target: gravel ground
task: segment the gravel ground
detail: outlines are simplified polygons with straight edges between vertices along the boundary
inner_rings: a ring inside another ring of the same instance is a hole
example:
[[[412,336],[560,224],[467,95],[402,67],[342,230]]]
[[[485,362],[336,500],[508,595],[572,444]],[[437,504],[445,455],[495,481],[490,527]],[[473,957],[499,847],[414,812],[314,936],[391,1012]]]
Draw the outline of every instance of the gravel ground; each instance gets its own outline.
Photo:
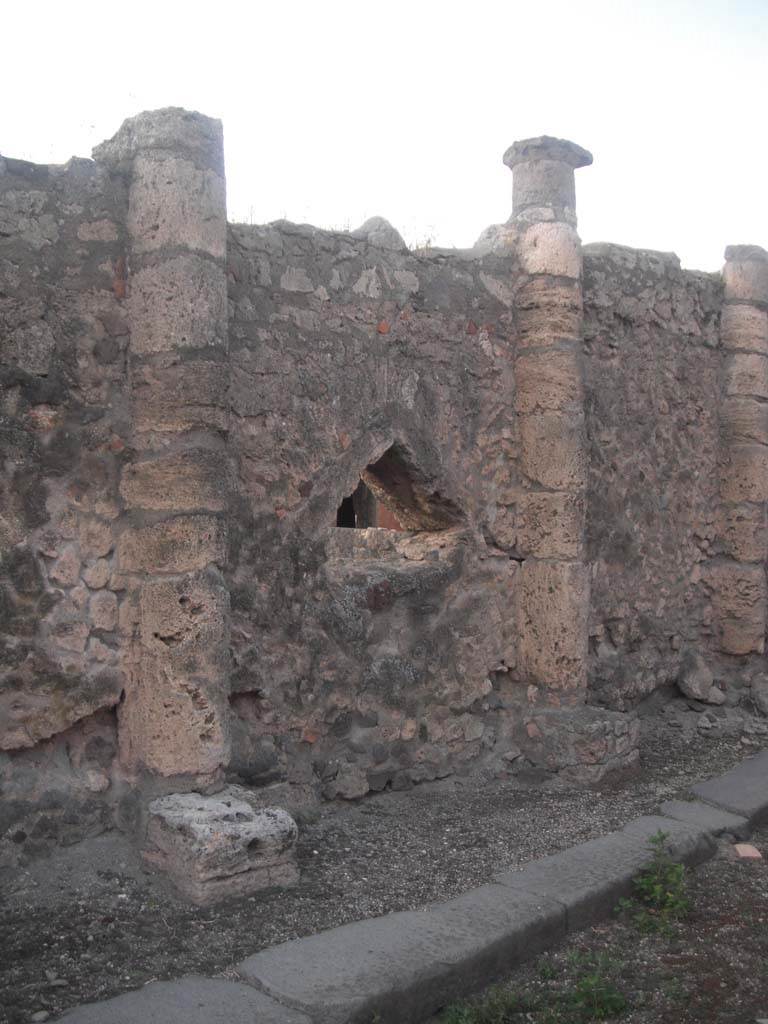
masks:
[[[432,1024],[572,1024],[596,1020],[636,1024],[745,1024],[768,1018],[768,829],[762,829],[750,841],[764,854],[761,861],[737,860],[729,843],[721,843],[718,856],[689,876],[688,887],[691,909],[687,919],[674,925],[670,935],[640,933],[632,924],[615,921],[589,929],[510,975],[496,991],[462,1008],[456,1007],[437,1018]],[[626,1003],[623,1013],[598,1017],[586,1011],[578,998],[586,984],[594,991],[594,979],[598,977],[598,1004],[607,1008],[606,985]]]
[[[725,770],[756,748],[752,736],[720,735],[717,726],[704,734],[695,726],[700,717],[680,701],[645,722],[641,772],[633,778],[592,790],[522,788],[514,779],[456,779],[374,797],[349,806],[326,806],[318,821],[301,829],[298,854],[303,879],[296,889],[227,902],[207,910],[186,906],[142,870],[132,849],[120,834],[110,833],[36,863],[5,885],[0,904],[0,1015],[1,1024],[21,1024],[57,1014],[75,1004],[98,1000],[155,980],[191,973],[224,973],[234,963],[262,947],[355,920],[444,900],[485,882],[493,871],[522,863],[616,829],[630,819],[655,809],[660,801],[685,792],[691,783]]]

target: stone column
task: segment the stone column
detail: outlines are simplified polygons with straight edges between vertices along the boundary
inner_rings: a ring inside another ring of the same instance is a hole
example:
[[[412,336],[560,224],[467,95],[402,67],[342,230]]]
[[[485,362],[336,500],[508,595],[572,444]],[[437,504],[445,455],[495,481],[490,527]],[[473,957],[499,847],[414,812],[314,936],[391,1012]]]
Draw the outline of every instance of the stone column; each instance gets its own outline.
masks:
[[[712,567],[713,598],[719,650],[729,654],[764,653],[766,628],[766,587],[765,564],[768,553],[768,532],[765,525],[768,499],[768,302],[768,252],[756,246],[735,246],[725,249],[724,302],[721,319],[724,390],[721,415],[722,462],[720,524],[720,548],[724,558]]]
[[[127,376],[132,435],[120,487],[125,509],[118,549],[119,578],[127,593],[121,616],[125,694],[119,717],[121,757],[127,770],[168,777],[184,776],[195,783],[215,781],[228,756],[228,593],[222,573],[226,557],[227,457],[227,370],[226,215],[221,122],[172,108],[142,114],[125,122],[115,137],[95,149],[93,157],[126,178],[129,196],[127,222],[128,302],[131,332]]]
[[[592,155],[569,141],[543,137],[514,143],[503,158],[513,172],[513,223],[518,231],[517,251],[522,275],[516,294],[517,348],[515,360],[515,409],[519,425],[521,490],[519,494],[517,540],[519,552],[524,558],[515,595],[519,640],[519,669],[522,680],[528,684],[530,703],[559,707],[583,702],[587,681],[589,583],[585,560],[585,497],[587,466],[581,361],[582,337],[582,252],[576,229],[574,170],[592,163]]]

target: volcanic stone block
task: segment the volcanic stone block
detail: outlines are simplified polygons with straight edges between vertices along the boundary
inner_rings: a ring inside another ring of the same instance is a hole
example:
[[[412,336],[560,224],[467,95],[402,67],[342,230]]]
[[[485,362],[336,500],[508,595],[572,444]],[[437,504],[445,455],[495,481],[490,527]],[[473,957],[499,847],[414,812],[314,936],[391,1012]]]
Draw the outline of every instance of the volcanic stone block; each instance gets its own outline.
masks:
[[[147,649],[157,653],[185,657],[194,651],[197,664],[203,664],[215,646],[226,640],[226,621],[229,604],[228,591],[221,577],[213,570],[170,579],[164,578],[150,579],[142,585],[139,599],[141,639]]]
[[[193,672],[194,659],[189,658],[186,664],[178,665],[175,652],[164,655],[158,649],[150,650],[133,644],[125,674],[125,698],[119,709],[121,761],[132,769],[145,768],[165,777],[178,775],[211,776],[228,760],[230,745],[228,706],[219,675],[209,668],[204,675]]]
[[[89,614],[92,627],[99,630],[110,631],[114,630],[117,624],[118,606],[116,595],[110,591],[101,589],[90,598],[89,607]]]
[[[528,558],[521,568],[515,593],[516,615],[519,639],[519,667],[525,681],[557,690],[581,689],[586,683],[587,621],[589,598],[589,585],[587,571],[581,563],[537,561]]]
[[[768,313],[751,305],[730,303],[724,306],[721,313],[721,340],[724,349],[750,351],[768,355]]]
[[[768,518],[765,505],[744,505],[725,506],[718,516],[718,535],[723,545],[725,553],[740,562],[763,562],[768,556]]]
[[[632,769],[637,766],[640,728],[638,719],[631,715],[583,706],[566,706],[537,709],[516,722],[511,735],[517,747],[532,764],[552,772],[559,772],[562,779],[581,784],[598,782],[611,771]]]
[[[768,399],[768,357],[755,353],[747,353],[737,352],[730,356],[726,366],[726,395],[731,396],[751,397],[761,399]]]
[[[133,277],[129,302],[131,318],[131,351],[135,354],[148,354],[184,348],[220,348],[226,345],[226,322],[227,308],[226,279],[219,266],[210,260],[191,253],[180,255],[137,271]]]
[[[186,451],[162,455],[136,462],[124,468],[119,491],[132,507],[158,510],[183,511],[222,511],[226,506],[228,485],[226,460],[221,452],[208,449],[192,449]]]
[[[582,266],[580,241],[574,228],[562,222],[540,222],[530,226],[520,238],[518,248],[522,269],[529,274],[544,274],[579,279]]]
[[[764,652],[766,625],[766,574],[763,566],[734,563],[715,565],[710,571],[709,579],[713,590],[713,604],[718,625],[720,649],[726,653],[742,655],[752,652],[760,653]]]
[[[582,553],[585,504],[583,495],[578,493],[538,492],[523,492],[518,500],[518,522],[517,547],[522,555],[544,558],[578,558]]]
[[[295,861],[295,846],[298,832],[296,824],[287,812],[278,808],[255,809],[248,801],[248,791],[241,787],[231,786],[214,795],[201,795],[196,793],[174,794],[150,802],[147,836],[143,857],[147,864],[167,874],[181,893],[199,905],[207,905],[231,896],[244,896],[266,888],[294,885],[300,876]]]
[[[729,444],[748,443],[768,444],[768,405],[749,397],[729,397],[724,400],[722,408],[722,415],[723,433]]]
[[[564,411],[581,408],[583,393],[577,353],[574,349],[523,352],[515,361],[515,410],[519,413],[528,414],[546,411]]]
[[[200,515],[196,516],[182,516],[145,527],[124,530],[118,541],[117,552],[121,572],[154,573],[183,573],[201,569],[210,564],[223,565],[226,557],[226,525],[223,520],[214,516]]]
[[[556,491],[582,490],[585,484],[587,470],[584,437],[584,423],[582,411],[578,410],[570,413],[549,412],[528,414],[519,418],[521,450],[520,466],[523,473],[532,484]]]
[[[180,156],[165,156],[155,153],[139,153],[134,160],[127,221],[135,253],[147,253],[166,247],[182,247],[203,252],[222,259],[226,250],[225,182],[222,176],[210,170],[202,170]]]
[[[749,302],[768,303],[768,253],[756,246],[733,246],[726,249],[726,263],[723,270],[723,275],[726,292],[729,299],[736,299]]]
[[[721,496],[724,501],[734,503],[749,502],[762,503],[768,501],[768,446],[752,444],[732,444],[727,449],[727,463],[723,468],[723,474],[721,482]]]

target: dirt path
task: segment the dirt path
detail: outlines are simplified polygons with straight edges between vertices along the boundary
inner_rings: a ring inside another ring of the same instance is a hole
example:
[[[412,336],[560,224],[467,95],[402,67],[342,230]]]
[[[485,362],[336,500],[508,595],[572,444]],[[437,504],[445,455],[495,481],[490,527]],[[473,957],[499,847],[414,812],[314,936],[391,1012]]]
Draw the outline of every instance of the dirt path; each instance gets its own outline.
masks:
[[[522,789],[512,780],[472,778],[419,787],[407,793],[385,794],[347,807],[327,807],[317,822],[303,827],[298,848],[303,880],[297,889],[232,901],[206,911],[186,906],[142,871],[135,854],[123,837],[115,832],[61,852],[3,883],[0,934],[0,1023],[25,1024],[47,1012],[52,1017],[73,1005],[105,998],[148,982],[194,972],[215,974],[262,947],[344,923],[449,898],[486,881],[492,871],[527,861],[616,829],[630,819],[655,809],[660,801],[684,792],[692,782],[723,771],[755,748],[736,736],[702,737],[692,730],[669,725],[674,716],[668,714],[648,724],[643,746],[643,769],[634,779],[593,791]]]

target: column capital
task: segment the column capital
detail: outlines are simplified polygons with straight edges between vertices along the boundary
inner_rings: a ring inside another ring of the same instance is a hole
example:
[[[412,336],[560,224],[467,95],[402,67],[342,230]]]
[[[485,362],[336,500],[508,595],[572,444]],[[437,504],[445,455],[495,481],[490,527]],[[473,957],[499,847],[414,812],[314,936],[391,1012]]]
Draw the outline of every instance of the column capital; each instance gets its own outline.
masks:
[[[144,112],[125,120],[116,134],[93,149],[92,155],[95,161],[105,164],[112,172],[127,172],[137,154],[151,152],[183,154],[198,167],[213,170],[223,177],[223,130],[221,121],[196,112],[177,107],[170,107]]]
[[[513,170],[513,220],[522,223],[561,221],[572,226],[576,225],[575,169],[592,164],[592,154],[571,141],[545,136],[517,141],[504,154],[503,162]]]
[[[574,169],[591,165],[593,161],[593,157],[591,153],[571,141],[548,136],[541,136],[514,142],[505,152],[503,159],[504,164],[512,169],[521,164],[544,160],[562,163]]]

